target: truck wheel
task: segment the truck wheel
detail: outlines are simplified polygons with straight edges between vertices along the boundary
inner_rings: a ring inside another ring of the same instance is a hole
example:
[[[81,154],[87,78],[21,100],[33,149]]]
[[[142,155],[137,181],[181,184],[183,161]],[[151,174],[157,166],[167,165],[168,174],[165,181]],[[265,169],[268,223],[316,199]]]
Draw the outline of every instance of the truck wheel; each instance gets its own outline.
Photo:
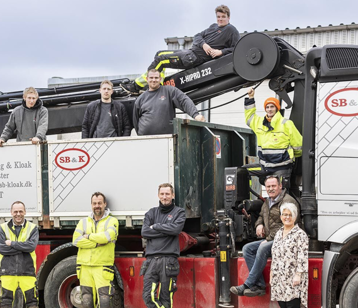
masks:
[[[342,308],[358,308],[358,268],[356,268],[347,278],[344,283],[340,293],[339,303],[339,307]]]
[[[44,293],[44,299],[45,307],[58,308],[73,308],[70,297],[72,291],[75,287],[79,286],[79,280],[77,279],[76,268],[76,260],[77,256],[72,256],[65,259],[60,262],[53,268],[48,277],[46,281]],[[123,298],[123,292],[115,282],[114,307],[122,308],[124,307]]]
[[[45,284],[44,295],[44,299],[45,307],[62,308],[72,308],[73,306],[70,300],[70,295],[73,288],[79,285],[76,273],[76,256],[71,256],[59,262],[51,271],[47,279]]]

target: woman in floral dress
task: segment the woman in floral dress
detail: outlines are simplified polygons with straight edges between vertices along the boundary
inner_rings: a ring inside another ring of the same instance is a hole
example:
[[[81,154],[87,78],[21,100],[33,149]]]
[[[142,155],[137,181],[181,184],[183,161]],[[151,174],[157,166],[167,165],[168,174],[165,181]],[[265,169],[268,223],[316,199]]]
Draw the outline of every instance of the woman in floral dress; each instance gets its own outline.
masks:
[[[284,203],[280,209],[283,226],[276,234],[272,248],[272,259],[270,275],[271,293],[271,301],[278,301],[280,308],[294,308],[307,307],[308,285],[308,238],[306,234],[299,226],[294,224],[297,216],[297,207],[291,203]]]

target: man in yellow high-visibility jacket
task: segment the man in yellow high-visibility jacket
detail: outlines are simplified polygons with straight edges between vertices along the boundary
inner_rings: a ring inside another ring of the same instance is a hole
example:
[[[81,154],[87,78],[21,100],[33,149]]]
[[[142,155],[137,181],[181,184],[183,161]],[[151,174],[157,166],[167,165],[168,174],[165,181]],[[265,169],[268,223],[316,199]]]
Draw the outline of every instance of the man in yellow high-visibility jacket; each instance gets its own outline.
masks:
[[[271,97],[264,102],[264,106],[266,113],[265,117],[261,117],[256,114],[256,109],[254,97],[255,91],[251,87],[248,91],[249,98],[245,98],[245,120],[247,124],[255,133],[257,137],[258,151],[258,156],[260,160],[260,165],[256,166],[245,165],[251,175],[262,176],[274,174],[287,179],[289,181],[295,157],[300,157],[302,154],[302,136],[292,121],[283,117],[279,111],[281,107],[278,99]]]
[[[78,223],[73,236],[73,244],[79,248],[77,258],[77,275],[80,281],[83,308],[95,308],[96,298],[100,308],[107,308],[111,307],[111,302],[114,291],[113,281],[114,275],[115,243],[118,235],[118,220],[111,215],[109,209],[106,209],[106,197],[101,192],[96,192],[91,196],[92,212],[88,217],[83,219]]]
[[[25,219],[26,211],[25,204],[20,201],[16,201],[11,206],[11,211],[12,219],[8,222],[1,224],[0,231],[0,266],[2,294],[2,299],[1,308],[12,308],[16,290],[19,286],[22,291],[27,308],[34,308],[38,307],[38,301],[36,283],[36,258],[35,249],[38,243],[39,237],[38,226]]]

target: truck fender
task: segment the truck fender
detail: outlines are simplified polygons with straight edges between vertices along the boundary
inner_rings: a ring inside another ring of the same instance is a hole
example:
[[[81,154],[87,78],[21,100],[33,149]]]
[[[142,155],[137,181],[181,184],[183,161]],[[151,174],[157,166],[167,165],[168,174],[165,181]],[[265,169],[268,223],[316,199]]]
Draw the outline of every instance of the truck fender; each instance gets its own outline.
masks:
[[[358,236],[358,219],[357,221],[353,221],[343,226],[333,233],[327,240],[327,242],[331,242],[341,244],[345,244],[351,239]]]

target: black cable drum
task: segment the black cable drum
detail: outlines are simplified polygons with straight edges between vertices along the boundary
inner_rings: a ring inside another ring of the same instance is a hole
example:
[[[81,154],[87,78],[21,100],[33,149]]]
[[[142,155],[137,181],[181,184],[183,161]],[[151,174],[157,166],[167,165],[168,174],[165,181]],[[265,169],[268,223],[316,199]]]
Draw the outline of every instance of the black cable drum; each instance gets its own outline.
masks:
[[[280,61],[280,52],[277,43],[269,36],[265,34],[257,32],[246,34],[241,38],[235,47],[233,54],[233,58],[234,68],[237,74],[247,81],[258,81],[266,79],[276,71]]]

